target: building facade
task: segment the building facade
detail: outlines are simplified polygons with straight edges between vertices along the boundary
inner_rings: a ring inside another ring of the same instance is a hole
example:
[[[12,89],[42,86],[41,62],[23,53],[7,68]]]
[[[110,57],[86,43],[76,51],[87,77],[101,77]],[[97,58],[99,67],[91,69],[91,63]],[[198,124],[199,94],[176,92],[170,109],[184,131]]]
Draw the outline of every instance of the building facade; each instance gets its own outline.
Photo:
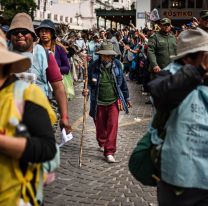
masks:
[[[171,19],[173,24],[173,25],[177,25],[179,26],[185,23],[187,23],[191,21],[189,20],[193,17],[199,18],[200,11],[207,9],[208,9],[208,0],[144,0],[137,0],[136,3],[136,9],[137,7],[136,16],[137,28],[143,27],[144,25],[149,23],[148,17],[149,16],[145,14],[149,14],[152,10],[156,8],[158,11],[160,19],[166,17]]]
[[[70,28],[75,29],[81,30],[82,29],[88,29],[93,27],[96,26],[96,19],[94,5],[95,7],[95,1],[93,0],[41,0],[36,0],[36,4],[38,5],[38,8],[35,12],[34,24],[38,25],[41,21],[45,19],[49,19],[53,21],[54,23],[58,24],[62,23],[63,24],[69,25]]]
[[[158,9],[160,17],[162,18],[167,17],[173,20],[174,23],[179,24],[189,21],[193,16],[197,18],[199,18],[199,14],[201,10],[208,9],[208,0],[152,0],[151,3],[151,9],[156,8]]]

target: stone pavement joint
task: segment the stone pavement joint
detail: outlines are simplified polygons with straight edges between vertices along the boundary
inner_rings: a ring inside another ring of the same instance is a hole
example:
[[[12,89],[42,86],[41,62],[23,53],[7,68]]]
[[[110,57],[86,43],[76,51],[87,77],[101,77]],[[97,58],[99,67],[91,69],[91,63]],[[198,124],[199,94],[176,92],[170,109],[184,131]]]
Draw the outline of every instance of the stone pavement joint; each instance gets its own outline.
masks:
[[[128,161],[130,156],[138,141],[146,131],[148,123],[152,115],[152,106],[144,103],[148,100],[148,96],[143,96],[140,90],[140,86],[133,82],[128,82],[133,108],[130,109],[130,113],[127,115],[122,112],[120,113],[119,124],[116,159],[119,163],[108,164],[105,160],[102,153],[98,149],[95,134],[95,129],[93,121],[89,116],[87,119],[84,137],[82,167],[79,167],[78,162],[80,147],[80,142],[82,126],[82,117],[83,99],[81,93],[83,86],[78,84],[75,88],[76,96],[73,100],[69,102],[70,120],[73,124],[73,133],[74,139],[64,145],[61,149],[61,165],[56,173],[57,177],[55,182],[45,188],[45,205],[48,206],[128,206],[157,206],[156,189],[151,187],[144,186],[133,178],[128,169]],[[60,143],[59,132],[56,132],[57,141]],[[135,117],[141,119],[141,121],[135,121]]]

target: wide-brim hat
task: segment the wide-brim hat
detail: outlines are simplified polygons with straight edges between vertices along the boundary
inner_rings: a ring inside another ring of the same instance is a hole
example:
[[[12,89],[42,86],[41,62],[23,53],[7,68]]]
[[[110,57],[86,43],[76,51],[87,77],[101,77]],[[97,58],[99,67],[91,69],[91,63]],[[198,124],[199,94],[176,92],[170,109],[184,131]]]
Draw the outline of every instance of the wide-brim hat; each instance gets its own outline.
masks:
[[[10,73],[19,73],[24,72],[30,68],[31,66],[31,62],[29,58],[25,57],[22,55],[9,51],[6,49],[0,48],[0,65],[4,65],[8,64],[12,65],[10,67]]]
[[[208,10],[204,10],[200,12],[200,18],[204,18],[208,17]]]
[[[171,56],[172,61],[173,60],[177,60],[187,55],[187,54],[194,53],[202,51],[208,51],[208,33],[205,31],[199,28],[195,29],[191,29],[183,31],[182,31],[178,37],[177,46],[177,55],[175,56]]]
[[[113,49],[113,44],[110,42],[105,43],[107,42],[105,42],[101,44],[100,50],[96,52],[96,54],[101,55],[114,55],[112,56],[118,55]]]
[[[11,33],[12,30],[19,29],[26,29],[30,32],[32,33],[34,40],[35,42],[37,38],[37,37],[34,29],[31,17],[28,14],[24,13],[19,13],[17,14],[16,14],[12,20],[10,27],[7,33],[7,38],[10,39]]]
[[[47,28],[45,29],[50,29],[54,38],[56,38],[56,32],[55,25],[51,20],[47,19],[45,21],[44,19],[41,23],[35,30],[37,34],[38,35],[39,35],[40,29]]]

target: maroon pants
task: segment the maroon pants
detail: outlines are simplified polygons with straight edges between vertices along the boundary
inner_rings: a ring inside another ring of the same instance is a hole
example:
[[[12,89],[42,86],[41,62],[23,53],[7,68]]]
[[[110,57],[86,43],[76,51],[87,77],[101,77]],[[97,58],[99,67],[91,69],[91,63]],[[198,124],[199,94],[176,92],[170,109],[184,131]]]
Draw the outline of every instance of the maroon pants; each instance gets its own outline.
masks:
[[[97,107],[97,113],[95,122],[96,130],[96,136],[98,143],[100,147],[104,147],[104,154],[105,156],[109,155],[113,155],[116,151],[116,145],[118,126],[118,122],[119,112],[116,103],[114,103],[112,104],[107,106],[99,105]]]

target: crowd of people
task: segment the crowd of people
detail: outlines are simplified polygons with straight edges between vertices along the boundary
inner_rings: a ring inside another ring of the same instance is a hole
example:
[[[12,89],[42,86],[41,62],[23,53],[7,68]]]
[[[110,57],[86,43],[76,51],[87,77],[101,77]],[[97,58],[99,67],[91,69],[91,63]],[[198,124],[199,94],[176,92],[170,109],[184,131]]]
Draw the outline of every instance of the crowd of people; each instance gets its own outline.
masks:
[[[195,206],[203,206],[208,204],[208,191],[206,170],[208,122],[207,107],[208,38],[208,37],[208,10],[200,12],[200,19],[193,18],[192,23],[179,29],[172,26],[170,18],[162,18],[154,29],[146,28],[139,30],[132,25],[127,26],[120,30],[112,29],[98,29],[85,32],[70,31],[66,33],[59,27],[58,31],[51,20],[43,20],[38,27],[34,28],[31,17],[25,13],[19,13],[15,15],[9,27],[2,26],[0,34],[0,158],[1,169],[0,174],[0,205],[5,206],[43,205],[42,188],[50,172],[44,169],[43,163],[53,159],[57,155],[57,150],[53,127],[56,121],[56,114],[58,114],[60,127],[68,133],[72,132],[67,102],[75,96],[73,87],[76,81],[83,82],[85,69],[88,69],[88,89],[83,90],[83,96],[90,96],[90,115],[94,120],[98,145],[108,163],[116,163],[115,158],[119,111],[125,110],[126,114],[132,105],[130,99],[127,81],[135,81],[142,86],[143,94],[151,95],[152,101],[147,101],[155,107],[155,115],[160,122],[159,116],[166,117],[165,135],[161,144],[161,175],[158,184],[158,201],[160,206]],[[159,133],[160,128],[153,128]]]

